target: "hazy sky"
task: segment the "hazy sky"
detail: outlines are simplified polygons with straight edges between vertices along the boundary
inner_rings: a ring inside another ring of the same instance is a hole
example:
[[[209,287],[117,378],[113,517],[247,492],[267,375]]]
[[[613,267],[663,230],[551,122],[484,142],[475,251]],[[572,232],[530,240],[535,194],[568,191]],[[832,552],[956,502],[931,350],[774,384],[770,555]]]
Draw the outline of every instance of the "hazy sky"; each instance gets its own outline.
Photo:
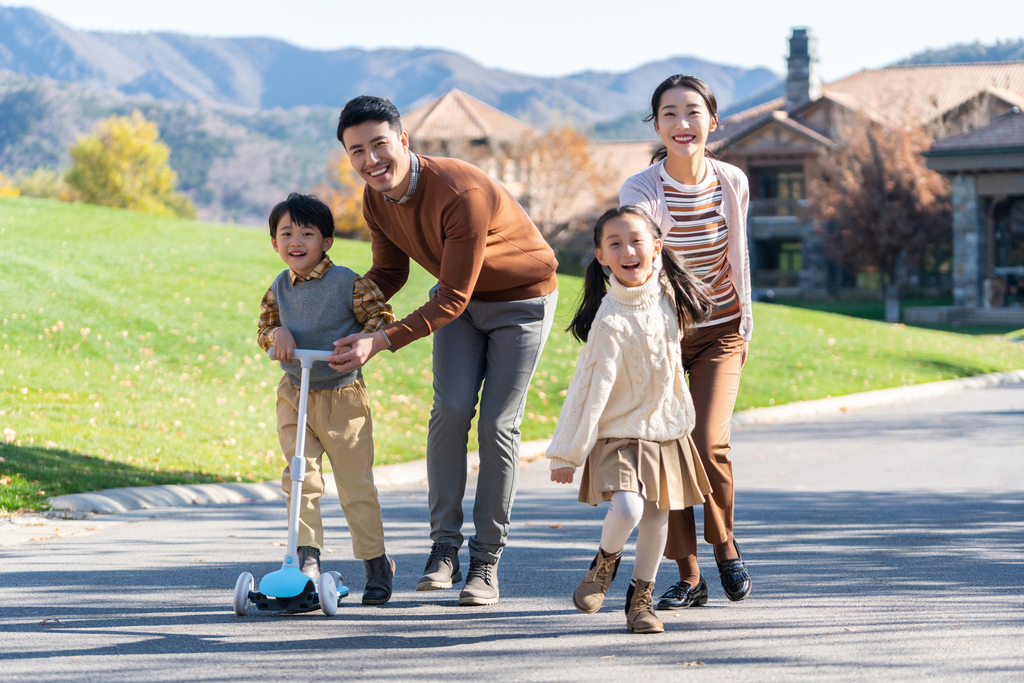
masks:
[[[655,0],[589,0],[585,2],[556,0],[381,0],[371,1],[333,0],[175,0],[160,2],[133,0],[33,0],[25,3],[76,29],[128,32],[170,31],[209,36],[269,36],[314,49],[402,47],[439,47],[463,53],[484,65],[537,75],[562,75],[589,69],[621,71],[670,56],[689,55],[717,62],[747,67],[764,66],[784,74],[788,35],[792,26],[809,26],[817,33],[823,78],[830,81],[864,68],[878,67],[920,51],[965,42],[1015,39],[1024,35],[1024,0],[923,1],[919,0],[862,0],[853,3],[830,0],[730,0],[723,2],[659,2]]]

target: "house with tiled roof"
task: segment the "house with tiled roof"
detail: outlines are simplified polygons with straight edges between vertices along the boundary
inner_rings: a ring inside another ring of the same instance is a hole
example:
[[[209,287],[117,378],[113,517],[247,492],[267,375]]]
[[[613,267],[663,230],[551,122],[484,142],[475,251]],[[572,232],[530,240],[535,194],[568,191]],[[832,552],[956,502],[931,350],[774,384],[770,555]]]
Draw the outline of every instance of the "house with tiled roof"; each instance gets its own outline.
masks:
[[[453,157],[469,161],[503,184],[549,234],[617,203],[618,191],[625,179],[647,166],[656,145],[650,141],[588,141],[584,162],[593,176],[593,183],[559,183],[558,187],[538,188],[538,178],[551,179],[552,173],[542,173],[532,144],[544,134],[528,124],[454,88],[435,100],[402,116],[403,127],[409,134],[411,150],[426,155]],[[578,175],[585,169],[568,169],[563,177]]]
[[[985,126],[1024,103],[1024,62],[907,66],[865,70],[828,84],[821,82],[815,38],[809,29],[794,29],[791,37],[785,96],[725,118],[709,139],[708,149],[747,172],[751,189],[749,233],[753,287],[785,293],[819,294],[841,286],[844,272],[826,259],[815,227],[805,213],[807,184],[816,176],[818,161],[844,134],[844,130],[867,118],[883,125],[925,127],[939,140]]]
[[[914,311],[921,322],[949,322],[968,318],[991,323],[1024,324],[1024,118],[1023,107],[1016,107],[1008,113],[996,118],[989,125],[935,142],[926,155],[928,167],[950,178],[953,203],[954,307]],[[979,306],[983,311],[964,311]]]

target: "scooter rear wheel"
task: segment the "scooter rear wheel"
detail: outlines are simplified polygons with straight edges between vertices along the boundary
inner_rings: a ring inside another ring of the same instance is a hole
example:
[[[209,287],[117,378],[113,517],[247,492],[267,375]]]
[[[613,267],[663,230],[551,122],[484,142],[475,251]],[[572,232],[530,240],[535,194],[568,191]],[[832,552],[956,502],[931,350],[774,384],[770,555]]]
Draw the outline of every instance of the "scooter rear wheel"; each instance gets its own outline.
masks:
[[[245,616],[251,603],[249,597],[250,591],[254,590],[254,579],[252,573],[244,572],[238,576],[235,587],[233,605],[235,613],[239,616]]]

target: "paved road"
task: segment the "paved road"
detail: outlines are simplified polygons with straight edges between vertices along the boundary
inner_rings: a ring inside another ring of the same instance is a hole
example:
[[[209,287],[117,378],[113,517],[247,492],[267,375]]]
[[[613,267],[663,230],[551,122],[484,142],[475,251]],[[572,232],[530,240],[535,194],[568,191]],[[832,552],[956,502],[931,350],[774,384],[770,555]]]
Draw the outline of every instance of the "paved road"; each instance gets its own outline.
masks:
[[[277,568],[285,536],[280,502],[130,513],[100,518],[92,531],[0,548],[0,670],[5,681],[190,681],[363,679],[368,680],[673,680],[844,681],[1024,680],[1024,384],[971,391],[800,423],[743,428],[733,436],[738,495],[737,533],[754,576],[754,593],[745,603],[729,604],[720,591],[710,552],[700,558],[713,592],[707,607],[666,615],[667,634],[640,636],[625,632],[622,611],[631,547],[604,611],[591,617],[572,610],[568,597],[594,551],[604,510],[575,503],[575,489],[548,483],[546,461],[525,466],[509,546],[501,565],[502,602],[492,607],[458,608],[456,591],[417,593],[412,589],[428,550],[425,490],[414,485],[382,492],[389,549],[398,560],[397,594],[381,609],[360,606],[361,564],[351,560],[346,528],[336,501],[324,505],[329,526],[326,565],[347,575],[354,594],[333,619],[317,613],[286,617],[256,612],[238,619],[229,608],[234,580],[243,569],[259,575]],[[674,573],[666,562],[658,585],[667,587]]]

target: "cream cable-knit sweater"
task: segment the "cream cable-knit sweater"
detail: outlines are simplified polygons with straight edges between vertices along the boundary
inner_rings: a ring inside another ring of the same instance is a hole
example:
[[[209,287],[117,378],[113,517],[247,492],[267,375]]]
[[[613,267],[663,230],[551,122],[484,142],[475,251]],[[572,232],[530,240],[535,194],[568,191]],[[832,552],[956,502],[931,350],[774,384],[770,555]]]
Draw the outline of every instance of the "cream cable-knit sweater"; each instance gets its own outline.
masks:
[[[666,441],[681,438],[692,431],[695,412],[682,367],[678,328],[671,301],[656,272],[645,284],[638,287],[624,287],[612,276],[610,289],[602,301],[573,375],[552,441],[546,452],[551,461],[551,469],[581,466],[599,438],[633,438],[651,441]]]

